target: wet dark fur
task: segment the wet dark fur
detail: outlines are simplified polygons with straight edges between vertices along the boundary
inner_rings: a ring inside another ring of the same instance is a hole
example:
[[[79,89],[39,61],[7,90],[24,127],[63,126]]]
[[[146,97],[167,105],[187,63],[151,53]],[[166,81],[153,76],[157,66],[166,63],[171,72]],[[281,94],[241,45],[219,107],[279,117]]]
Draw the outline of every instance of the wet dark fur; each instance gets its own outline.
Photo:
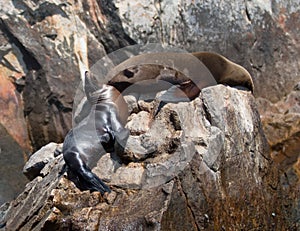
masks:
[[[91,82],[89,75],[86,73],[85,80],[85,91],[87,96],[87,100],[85,104],[90,106],[83,106],[83,108],[90,110],[81,113],[79,120],[77,117],[78,124],[66,135],[63,146],[63,156],[68,168],[68,177],[82,190],[98,191],[102,193],[110,192],[110,188],[91,171],[91,169],[103,154],[107,152],[113,152],[115,142],[123,143],[127,140],[129,133],[124,127],[127,117],[124,107],[128,108],[127,105],[118,91],[113,86],[103,85],[99,88]],[[120,116],[119,112],[124,113]]]

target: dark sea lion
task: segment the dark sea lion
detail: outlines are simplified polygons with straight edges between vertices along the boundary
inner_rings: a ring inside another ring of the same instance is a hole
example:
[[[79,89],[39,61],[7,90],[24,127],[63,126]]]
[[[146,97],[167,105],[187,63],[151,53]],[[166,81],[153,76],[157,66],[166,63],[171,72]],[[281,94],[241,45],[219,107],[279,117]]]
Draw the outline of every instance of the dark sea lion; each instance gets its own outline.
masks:
[[[179,97],[183,93],[191,99],[197,97],[202,88],[218,84],[224,84],[235,87],[236,86],[241,86],[248,89],[253,92],[253,82],[251,77],[247,70],[241,66],[216,53],[204,52],[198,52],[196,53],[156,53],[144,54],[132,57],[115,67],[108,75],[110,81],[107,83],[114,86],[121,92],[129,86],[133,84],[143,91],[157,91],[160,86],[153,87],[158,80],[163,80],[175,85],[179,85],[179,91],[173,91],[174,97]],[[169,76],[163,73],[165,69],[174,69],[177,73],[175,75]],[[144,85],[153,85],[145,89]]]
[[[65,138],[62,151],[64,159],[68,168],[68,176],[76,185],[76,186],[82,190],[98,191],[102,193],[110,192],[110,188],[99,179],[91,170],[103,153],[115,151],[114,150],[115,141],[120,142],[125,142],[129,135],[129,131],[123,127],[127,120],[127,105],[120,93],[112,86],[106,85],[104,84],[99,87],[92,83],[88,72],[85,73],[84,88],[87,98],[87,104],[90,104],[90,110],[80,114],[82,115],[75,127],[69,131]]]

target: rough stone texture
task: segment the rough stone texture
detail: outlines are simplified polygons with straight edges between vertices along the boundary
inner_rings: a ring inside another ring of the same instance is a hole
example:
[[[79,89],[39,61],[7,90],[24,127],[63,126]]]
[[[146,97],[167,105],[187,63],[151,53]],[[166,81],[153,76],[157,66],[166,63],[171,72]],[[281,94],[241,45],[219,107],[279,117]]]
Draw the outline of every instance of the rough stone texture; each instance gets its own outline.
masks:
[[[27,127],[23,112],[24,108],[21,92],[24,86],[24,77],[26,70],[23,65],[22,56],[19,49],[6,38],[0,21],[0,164],[1,162],[0,173],[1,177],[0,182],[0,204],[13,199],[23,190],[26,182],[26,178],[22,173],[21,169],[26,161],[31,150],[31,146],[28,137]]]
[[[24,86],[24,81],[23,77],[26,71],[22,66],[24,60],[20,59],[21,54],[19,50],[5,38],[4,34],[2,31],[2,27],[0,24],[0,84],[1,88],[0,95],[0,108],[1,112],[0,117],[0,124],[5,128],[12,138],[16,140],[19,145],[21,146],[24,151],[28,152],[31,151],[27,132],[26,123],[23,114],[23,103],[20,92]]]
[[[53,160],[56,157],[52,154],[57,150],[62,150],[62,144],[59,145],[55,143],[52,142],[43,147],[32,155],[31,155],[29,160],[26,163],[23,169],[23,172],[28,179],[32,180],[39,175],[40,171],[44,168],[46,164]]]
[[[93,171],[106,180],[112,189],[112,193],[102,196],[97,192],[79,191],[61,172],[63,165],[62,155],[54,158],[47,163],[38,176],[26,186],[25,190],[16,200],[4,205],[0,209],[0,224],[4,225],[3,230],[105,230],[202,230],[298,230],[296,221],[299,211],[295,201],[299,200],[299,194],[294,194],[293,200],[283,200],[287,189],[277,182],[276,169],[268,153],[268,145],[263,133],[254,98],[250,93],[219,85],[204,89],[200,97],[191,102],[164,105],[152,119],[148,130],[137,136],[141,141],[141,145],[147,144],[147,140],[141,139],[144,134],[149,133],[153,142],[158,142],[157,149],[143,160],[136,162],[134,158],[124,163],[114,154],[105,154]],[[177,145],[169,146],[169,138],[160,143],[154,138],[157,132],[179,138]],[[53,150],[42,149],[43,154],[53,155]],[[162,124],[162,121],[168,121],[165,126],[159,127],[154,124]],[[212,149],[215,153],[210,156]]]
[[[298,101],[293,92],[294,85],[299,88],[300,77],[299,72],[300,67],[299,56],[300,50],[299,43],[300,31],[299,27],[300,15],[300,1],[270,1],[272,0],[262,1],[234,1],[225,0],[201,1],[197,0],[179,1],[164,0],[160,1],[144,1],[114,0],[119,10],[121,20],[126,32],[139,43],[154,42],[160,42],[181,47],[189,51],[215,51],[242,65],[250,72],[253,77],[259,112],[263,115],[263,126],[272,150],[272,155],[278,163],[281,159],[283,167],[288,158],[291,165],[296,163],[299,153],[299,125],[298,114],[288,109],[293,104],[295,110]],[[289,113],[285,114],[287,109]]]
[[[4,127],[0,123],[0,161],[1,165],[0,172],[1,177],[0,178],[0,204],[4,204],[2,203],[13,200],[24,188],[25,185],[28,181],[20,169],[22,169],[25,161],[27,160],[27,156],[19,145],[11,136]],[[10,161],[13,160],[13,162]]]
[[[300,80],[299,72],[300,64],[298,59],[300,50],[299,44],[300,26],[300,5],[299,1],[271,0],[262,1],[254,0],[241,1],[219,0],[189,0],[185,1],[175,0],[148,1],[114,0],[119,12],[123,26],[128,34],[139,43],[158,42],[174,45],[190,51],[215,51],[244,66],[253,76],[255,87],[255,95],[276,102],[292,90],[293,86]]]
[[[277,166],[278,170],[274,172],[274,177],[277,178],[277,183],[271,187],[277,188],[280,183],[283,187],[283,197],[286,205],[285,206],[289,208],[296,208],[289,218],[287,217],[288,220],[295,219],[299,222],[300,214],[300,202],[299,198],[300,192],[300,146],[300,111],[299,107],[300,103],[300,92],[296,85],[293,91],[280,101],[273,104],[266,100],[261,98],[257,99],[259,107],[260,107],[262,112],[261,117],[263,128],[265,132],[271,152],[271,156]]]
[[[300,91],[296,89],[289,94],[280,101],[274,104],[271,103],[265,99],[259,98],[257,100],[259,106],[264,113],[261,113],[261,117],[266,135],[272,151],[272,155],[276,162],[280,163],[284,166],[293,163],[295,163],[300,151],[299,140],[300,142]]]

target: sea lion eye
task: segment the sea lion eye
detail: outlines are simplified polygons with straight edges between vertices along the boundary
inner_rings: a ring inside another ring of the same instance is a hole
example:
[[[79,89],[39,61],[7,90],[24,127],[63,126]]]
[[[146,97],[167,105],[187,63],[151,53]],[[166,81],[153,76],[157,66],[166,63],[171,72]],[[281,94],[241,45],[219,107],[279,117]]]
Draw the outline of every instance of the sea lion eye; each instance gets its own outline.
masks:
[[[128,78],[132,78],[134,76],[134,72],[131,71],[127,69],[126,68],[123,72],[124,75]]]

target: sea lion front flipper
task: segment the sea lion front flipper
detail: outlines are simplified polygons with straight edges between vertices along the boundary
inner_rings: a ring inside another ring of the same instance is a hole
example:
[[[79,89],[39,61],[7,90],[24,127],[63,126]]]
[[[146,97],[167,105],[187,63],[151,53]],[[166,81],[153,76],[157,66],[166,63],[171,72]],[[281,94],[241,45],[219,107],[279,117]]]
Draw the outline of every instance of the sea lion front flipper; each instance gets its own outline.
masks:
[[[83,189],[81,190],[99,191],[102,195],[106,192],[111,192],[110,188],[97,176],[89,169],[81,158],[79,153],[73,152],[64,152],[63,155],[64,155],[64,159],[69,169],[68,169],[76,180],[72,182],[74,182],[78,188]]]
[[[85,171],[80,173],[80,174],[84,180],[84,183],[85,187],[91,191],[98,191],[102,194],[104,194],[106,192],[111,192],[110,188],[96,175],[87,168],[82,170],[84,170]]]

